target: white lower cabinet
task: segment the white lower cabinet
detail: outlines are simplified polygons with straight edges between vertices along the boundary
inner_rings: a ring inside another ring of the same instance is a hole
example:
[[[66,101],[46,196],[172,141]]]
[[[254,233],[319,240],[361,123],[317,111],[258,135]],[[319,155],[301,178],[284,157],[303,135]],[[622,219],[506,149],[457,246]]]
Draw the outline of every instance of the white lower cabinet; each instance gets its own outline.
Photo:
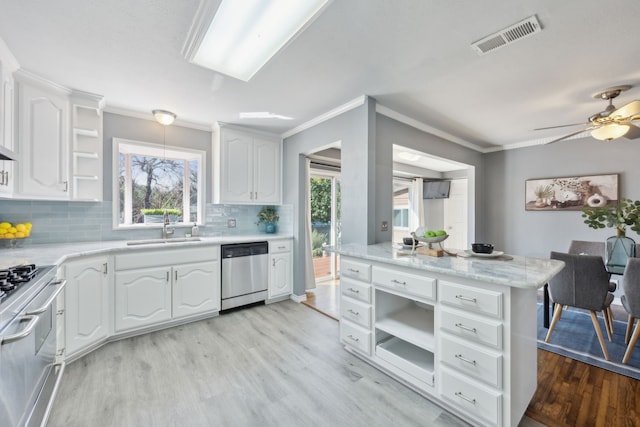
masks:
[[[269,241],[269,271],[268,294],[269,299],[292,294],[292,257],[291,250],[292,240],[278,240],[276,241]]]
[[[115,328],[117,332],[150,325],[171,319],[171,267],[156,267],[120,272],[116,272],[115,277]]]
[[[64,313],[65,317],[65,345],[64,356],[68,357],[81,352],[97,344],[109,336],[109,288],[110,282],[109,277],[109,264],[107,255],[66,262],[64,266],[64,276],[67,282],[65,289]]]
[[[220,286],[213,286],[218,282],[220,275],[220,261],[214,261],[180,265],[173,267],[172,298],[172,317],[176,318],[188,316],[210,311],[220,311]]]
[[[141,328],[172,320],[216,311],[220,310],[220,246],[208,246],[206,247],[175,250],[151,250],[115,256],[115,332],[121,332]]]
[[[536,388],[537,380],[536,343],[528,337],[535,333],[535,324],[525,320],[535,317],[535,290],[514,288],[463,278],[342,255],[341,261],[340,338],[346,349],[419,391],[426,397],[437,402],[473,425],[498,427],[518,425]]]

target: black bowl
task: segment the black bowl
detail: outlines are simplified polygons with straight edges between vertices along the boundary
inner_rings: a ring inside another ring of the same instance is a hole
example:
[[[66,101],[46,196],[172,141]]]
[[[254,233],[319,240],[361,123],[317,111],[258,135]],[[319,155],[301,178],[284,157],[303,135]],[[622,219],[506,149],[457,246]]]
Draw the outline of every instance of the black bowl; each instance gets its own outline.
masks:
[[[407,246],[410,246],[414,244],[414,239],[411,237],[404,237],[403,240],[403,244]],[[418,243],[417,239],[415,242],[416,246]]]
[[[494,247],[492,244],[482,243],[474,243],[470,246],[472,246],[472,251],[475,253],[491,254],[493,251]]]

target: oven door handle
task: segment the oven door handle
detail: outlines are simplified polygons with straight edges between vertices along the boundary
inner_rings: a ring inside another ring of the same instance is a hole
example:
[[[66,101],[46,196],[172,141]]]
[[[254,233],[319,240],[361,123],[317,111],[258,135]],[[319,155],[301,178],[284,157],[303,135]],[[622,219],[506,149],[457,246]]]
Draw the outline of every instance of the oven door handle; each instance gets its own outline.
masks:
[[[19,322],[28,321],[27,326],[20,332],[16,334],[7,336],[0,338],[0,345],[8,344],[22,339],[27,337],[34,329],[39,320],[39,317],[34,315],[26,315],[21,318]]]
[[[30,310],[25,313],[27,315],[38,315],[44,313],[49,307],[65,286],[67,281],[63,279],[55,282],[49,286],[59,286],[49,297],[42,306],[36,309]]]

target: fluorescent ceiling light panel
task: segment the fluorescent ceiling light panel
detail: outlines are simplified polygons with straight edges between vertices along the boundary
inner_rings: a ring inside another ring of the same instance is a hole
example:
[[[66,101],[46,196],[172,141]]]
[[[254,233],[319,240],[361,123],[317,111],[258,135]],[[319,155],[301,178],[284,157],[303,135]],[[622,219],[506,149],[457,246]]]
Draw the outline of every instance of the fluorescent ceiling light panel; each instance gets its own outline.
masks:
[[[242,112],[239,114],[240,118],[248,118],[267,119],[272,118],[284,120],[290,120],[293,118],[286,116],[280,115],[268,112]]]
[[[281,49],[309,23],[314,19],[330,0],[222,0],[218,9],[207,31],[191,62],[247,82]]]

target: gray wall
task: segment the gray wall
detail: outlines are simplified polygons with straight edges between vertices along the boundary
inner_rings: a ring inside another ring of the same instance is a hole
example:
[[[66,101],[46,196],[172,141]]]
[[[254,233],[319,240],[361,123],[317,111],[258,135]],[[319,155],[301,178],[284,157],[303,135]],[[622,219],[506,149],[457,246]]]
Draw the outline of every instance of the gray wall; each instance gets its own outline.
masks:
[[[486,177],[484,202],[486,217],[484,224],[486,240],[494,243],[497,248],[516,254],[548,258],[550,250],[566,251],[571,240],[603,241],[616,233],[611,229],[594,230],[585,225],[580,211],[524,211],[524,197],[525,179],[620,173],[620,197],[635,199],[640,199],[640,169],[638,165],[640,157],[640,142],[621,139],[608,143],[589,138],[566,141],[551,144],[486,154]],[[639,243],[640,237],[628,229],[626,234]]]
[[[297,134],[285,139],[283,146],[283,202],[294,206],[293,222],[294,236],[294,295],[304,295],[305,270],[302,258],[305,230],[305,211],[301,203],[305,198],[305,156],[337,142],[341,144],[342,172],[342,242],[374,243],[376,238],[374,225],[378,219],[374,213],[376,208],[376,157],[375,134],[371,127],[375,122],[375,100],[368,98],[363,105]],[[391,176],[389,172],[388,197],[391,200]],[[391,221],[391,211],[387,220]]]
[[[112,201],[112,175],[113,137],[153,143],[162,145],[164,143],[163,128],[166,132],[166,145],[196,149],[206,151],[206,174],[208,182],[206,184],[206,197],[205,202],[212,202],[211,180],[212,164],[212,132],[172,125],[166,127],[156,122],[152,117],[148,120],[109,113],[104,113],[103,128],[104,160],[104,181],[103,185],[105,201]]]

